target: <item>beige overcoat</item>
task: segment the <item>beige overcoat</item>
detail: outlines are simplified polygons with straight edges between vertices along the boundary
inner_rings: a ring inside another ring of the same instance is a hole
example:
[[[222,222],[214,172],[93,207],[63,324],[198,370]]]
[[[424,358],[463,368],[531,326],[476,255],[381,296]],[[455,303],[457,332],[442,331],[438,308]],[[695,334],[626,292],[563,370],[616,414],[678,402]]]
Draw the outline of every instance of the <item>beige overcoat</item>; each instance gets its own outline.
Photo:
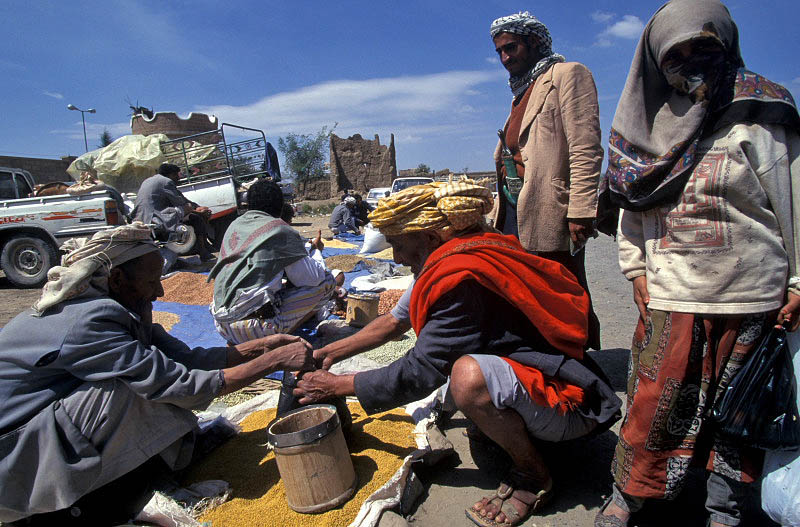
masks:
[[[528,251],[568,251],[569,231],[566,218],[596,218],[598,185],[603,155],[600,132],[597,93],[591,73],[584,65],[573,62],[556,64],[536,80],[523,117],[519,139],[522,161],[525,167],[524,182],[517,204],[518,231],[521,243]],[[501,226],[505,215],[505,196],[499,191],[492,215]],[[498,172],[498,183],[502,184],[499,141],[494,156]]]

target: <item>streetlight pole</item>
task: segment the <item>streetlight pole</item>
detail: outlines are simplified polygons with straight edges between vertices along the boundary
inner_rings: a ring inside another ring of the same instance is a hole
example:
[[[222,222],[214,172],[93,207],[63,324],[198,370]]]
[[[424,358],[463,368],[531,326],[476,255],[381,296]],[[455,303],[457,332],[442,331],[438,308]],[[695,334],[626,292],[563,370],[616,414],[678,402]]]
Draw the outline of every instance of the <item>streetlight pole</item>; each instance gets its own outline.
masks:
[[[96,110],[92,108],[86,110],[82,110],[72,104],[68,104],[67,109],[81,112],[83,127],[83,132],[86,152],[88,152],[88,143],[87,139],[84,114],[87,113],[92,113],[92,114],[96,113]]]

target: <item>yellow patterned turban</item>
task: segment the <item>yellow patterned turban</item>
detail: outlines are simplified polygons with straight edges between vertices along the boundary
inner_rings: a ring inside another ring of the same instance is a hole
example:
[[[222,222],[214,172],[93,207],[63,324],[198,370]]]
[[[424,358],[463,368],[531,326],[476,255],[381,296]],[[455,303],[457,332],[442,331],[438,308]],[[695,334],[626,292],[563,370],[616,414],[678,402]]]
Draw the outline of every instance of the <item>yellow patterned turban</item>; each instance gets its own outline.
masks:
[[[459,181],[439,182],[414,186],[380,200],[377,208],[369,216],[369,220],[382,234],[390,236],[430,230],[449,231],[460,231],[484,222],[484,215],[491,210],[493,203],[492,194],[487,188],[464,177]]]

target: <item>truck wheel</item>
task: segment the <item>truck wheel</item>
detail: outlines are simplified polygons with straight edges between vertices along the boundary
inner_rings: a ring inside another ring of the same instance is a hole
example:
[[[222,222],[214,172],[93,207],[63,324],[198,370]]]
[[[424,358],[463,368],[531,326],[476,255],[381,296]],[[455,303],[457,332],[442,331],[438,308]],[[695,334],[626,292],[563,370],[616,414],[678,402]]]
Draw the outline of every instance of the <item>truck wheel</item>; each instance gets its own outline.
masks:
[[[34,236],[17,235],[10,238],[3,247],[0,257],[0,265],[10,283],[19,288],[29,288],[40,287],[46,282],[49,269],[58,262],[58,256],[57,249],[49,242],[41,238]]]

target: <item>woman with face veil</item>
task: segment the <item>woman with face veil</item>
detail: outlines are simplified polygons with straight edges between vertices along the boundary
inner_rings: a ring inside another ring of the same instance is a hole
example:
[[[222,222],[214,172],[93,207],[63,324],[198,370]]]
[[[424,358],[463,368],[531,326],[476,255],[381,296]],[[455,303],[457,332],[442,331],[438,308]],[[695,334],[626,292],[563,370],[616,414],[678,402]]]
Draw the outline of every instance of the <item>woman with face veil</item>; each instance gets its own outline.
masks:
[[[792,174],[800,174],[800,119],[788,90],[746,69],[739,48],[738,30],[727,9],[717,0],[672,0],[655,13],[641,36],[611,130],[605,198],[622,209],[619,222],[619,259],[622,272],[631,283],[640,317],[634,334],[627,392],[627,410],[612,464],[615,492],[596,517],[595,527],[620,527],[650,498],[671,499],[680,493],[690,465],[704,466],[708,473],[706,508],[713,526],[741,524],[742,505],[761,469],[761,456],[719,436],[706,415],[771,325],[786,322],[795,330],[800,320],[800,278],[797,271],[800,220],[800,184],[792,182]]]

